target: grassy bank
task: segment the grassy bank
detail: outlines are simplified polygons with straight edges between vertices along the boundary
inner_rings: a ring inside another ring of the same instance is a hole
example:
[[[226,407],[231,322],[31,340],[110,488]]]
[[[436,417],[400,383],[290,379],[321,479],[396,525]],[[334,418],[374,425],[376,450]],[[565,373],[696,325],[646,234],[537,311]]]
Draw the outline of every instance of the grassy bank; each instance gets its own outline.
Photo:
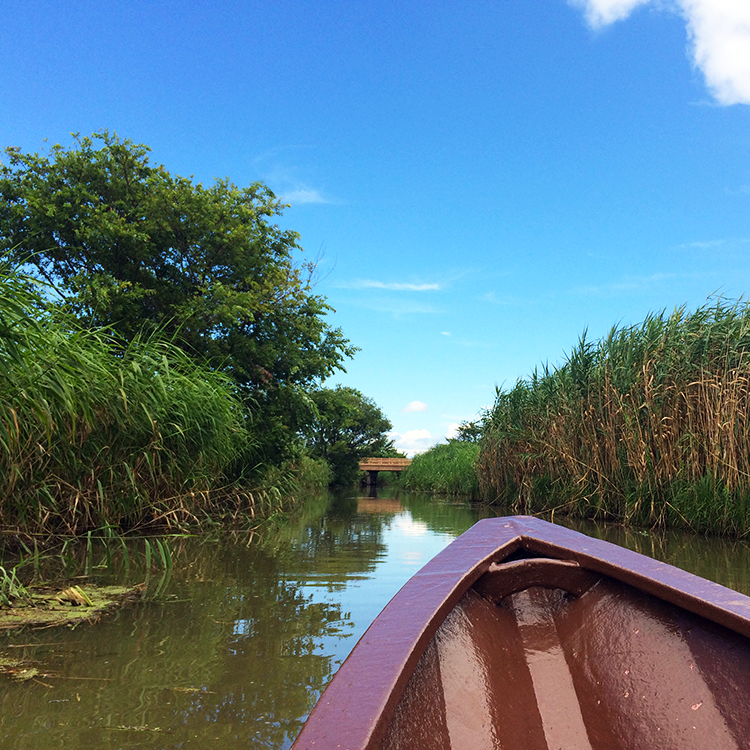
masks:
[[[479,487],[476,469],[476,463],[480,446],[471,442],[451,441],[446,444],[438,444],[426,452],[416,456],[403,476],[402,484],[407,490],[430,492],[449,495],[462,495],[472,497],[478,497]]]
[[[246,467],[252,467],[253,434],[231,380],[190,360],[179,348],[156,336],[125,342],[105,330],[83,330],[72,320],[47,312],[42,294],[26,278],[5,268],[0,270],[0,512],[6,533],[75,534],[90,528],[180,524],[228,514],[254,515],[271,513],[281,504],[288,472],[261,483],[256,472],[245,476]]]
[[[652,315],[639,326],[614,328],[607,337],[594,343],[582,339],[560,369],[544,369],[506,391],[498,391],[494,407],[485,415],[479,470],[483,499],[508,505],[517,513],[556,509],[582,515],[653,526],[684,525],[699,530],[744,534],[750,529],[750,309],[746,304],[729,305],[721,301],[689,313],[679,309],[670,315]]]

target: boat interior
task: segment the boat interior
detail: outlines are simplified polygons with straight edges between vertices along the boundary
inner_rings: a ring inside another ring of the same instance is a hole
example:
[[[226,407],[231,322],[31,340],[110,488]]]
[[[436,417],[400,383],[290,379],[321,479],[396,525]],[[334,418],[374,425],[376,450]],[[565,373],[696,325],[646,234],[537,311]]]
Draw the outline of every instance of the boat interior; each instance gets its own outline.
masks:
[[[468,590],[436,629],[413,672],[405,676],[385,730],[377,733],[379,750],[480,750],[501,748],[531,750],[643,750],[650,748],[689,750],[734,750],[750,747],[750,642],[744,636],[607,575],[586,570],[573,561],[555,560],[520,548],[501,562],[494,563]]]

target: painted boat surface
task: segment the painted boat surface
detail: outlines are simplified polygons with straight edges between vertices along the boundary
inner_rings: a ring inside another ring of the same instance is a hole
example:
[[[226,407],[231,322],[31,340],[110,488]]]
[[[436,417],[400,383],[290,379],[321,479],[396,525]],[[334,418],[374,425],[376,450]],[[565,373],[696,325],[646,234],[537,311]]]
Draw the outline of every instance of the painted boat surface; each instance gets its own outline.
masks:
[[[750,597],[626,549],[535,518],[520,516],[482,520],[452,543],[406,583],[375,620],[326,688],[291,750],[490,750],[585,750],[594,749],[734,750],[750,747]]]

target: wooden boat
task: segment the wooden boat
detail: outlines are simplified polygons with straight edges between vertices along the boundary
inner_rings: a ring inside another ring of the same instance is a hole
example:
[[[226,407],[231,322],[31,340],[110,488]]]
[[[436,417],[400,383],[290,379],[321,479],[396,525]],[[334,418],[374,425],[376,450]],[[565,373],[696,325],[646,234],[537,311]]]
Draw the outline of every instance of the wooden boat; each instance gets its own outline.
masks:
[[[483,750],[491,748],[562,750],[616,749],[715,750],[750,748],[750,599],[724,587],[617,546],[531,517],[515,517],[481,520],[412,577],[375,620],[330,683],[293,746],[293,750]]]

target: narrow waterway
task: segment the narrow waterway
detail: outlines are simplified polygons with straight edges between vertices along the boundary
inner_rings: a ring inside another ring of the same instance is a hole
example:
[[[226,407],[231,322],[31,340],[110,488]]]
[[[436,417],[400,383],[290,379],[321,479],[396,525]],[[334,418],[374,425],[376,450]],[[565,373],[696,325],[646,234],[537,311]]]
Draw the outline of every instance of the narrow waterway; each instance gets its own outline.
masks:
[[[175,566],[171,574],[152,573],[145,599],[92,625],[22,632],[0,639],[0,655],[25,667],[25,681],[0,675],[0,746],[19,749],[68,748],[288,748],[328,680],[382,607],[417,569],[488,511],[423,496],[387,496],[383,490],[379,499],[348,496],[313,498],[294,520],[254,537],[223,533],[209,538],[172,539]],[[678,565],[750,594],[750,549],[747,544],[678,533],[651,534],[578,523],[579,529]],[[136,583],[145,576],[132,551],[127,559],[113,551],[85,561],[91,580]]]

